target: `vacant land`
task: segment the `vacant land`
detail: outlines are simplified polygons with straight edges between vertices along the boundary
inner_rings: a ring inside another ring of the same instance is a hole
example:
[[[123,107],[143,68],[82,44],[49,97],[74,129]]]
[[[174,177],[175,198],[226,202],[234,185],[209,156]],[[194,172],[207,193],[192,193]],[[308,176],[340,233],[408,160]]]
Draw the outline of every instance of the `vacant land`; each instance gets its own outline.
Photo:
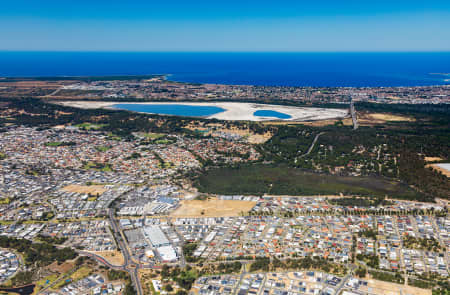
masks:
[[[95,254],[102,257],[111,264],[114,265],[120,266],[124,264],[124,258],[123,254],[119,251],[91,251],[91,253]]]
[[[424,160],[427,162],[435,162],[444,160],[443,158],[437,157],[424,157]]]
[[[345,126],[350,126],[353,124],[351,118],[344,118],[340,119],[331,119],[312,121],[301,121],[297,122],[287,121],[277,121],[269,122],[271,121],[263,122],[264,125],[279,125],[283,126],[288,125],[301,125],[317,127],[321,127],[338,124],[342,123]]]
[[[86,122],[87,123],[84,123],[76,125],[76,127],[79,127],[80,129],[89,130],[97,130],[102,128],[106,126],[106,124],[94,124]]]
[[[89,267],[83,266],[74,272],[70,277],[73,281],[77,281],[86,277],[90,275],[92,271]]]
[[[237,194],[260,195],[264,194],[283,195],[335,195],[341,193],[345,195],[382,196],[387,196],[395,198],[417,199],[418,193],[407,186],[401,183],[394,181],[389,181],[383,178],[373,177],[357,177],[330,175],[313,173],[290,167],[281,165],[277,166],[263,165],[248,165],[237,168],[219,168],[209,170],[199,177],[195,183],[200,192],[219,194]]]
[[[100,195],[104,193],[106,190],[104,186],[100,185],[82,186],[84,185],[69,185],[61,189],[68,192],[70,192],[84,194]]]
[[[416,120],[412,117],[399,115],[397,115],[386,113],[376,113],[358,112],[357,115],[359,124],[365,126],[370,126],[379,124],[383,124],[391,122],[413,122]]]
[[[155,140],[160,138],[166,136],[166,134],[158,133],[143,133],[143,136],[149,139],[151,139]]]
[[[91,170],[107,172],[113,171],[108,163],[103,163],[95,162],[89,161],[91,162],[87,162],[83,167],[83,169],[87,170]]]
[[[395,295],[405,294],[416,295],[430,295],[432,294],[431,290],[423,289],[415,287],[410,286],[406,286],[402,284],[399,284],[381,281],[380,280],[368,279],[368,286],[372,294]]]
[[[388,121],[407,121],[411,122],[414,121],[414,118],[405,116],[393,115],[394,114],[376,113],[370,113],[372,114],[368,114],[368,117],[372,119],[379,120],[387,122]]]
[[[207,200],[187,200],[181,201],[181,207],[179,208],[171,214],[174,217],[225,217],[238,216],[242,212],[248,212],[255,206],[256,202],[248,201],[225,200],[221,200],[216,198],[212,198]]]
[[[47,267],[51,272],[66,273],[71,270],[74,266],[74,264],[73,262],[69,262],[67,261],[61,264],[60,264],[55,261],[56,262],[54,262],[48,266]]]

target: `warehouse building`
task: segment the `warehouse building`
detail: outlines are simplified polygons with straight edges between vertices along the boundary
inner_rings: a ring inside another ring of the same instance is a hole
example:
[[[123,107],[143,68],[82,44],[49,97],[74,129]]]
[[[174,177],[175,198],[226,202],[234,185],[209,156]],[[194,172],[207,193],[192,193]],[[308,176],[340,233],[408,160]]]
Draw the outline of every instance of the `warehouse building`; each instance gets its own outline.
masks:
[[[170,245],[170,243],[166,236],[159,226],[155,225],[151,225],[153,226],[148,226],[143,228],[143,232],[145,237],[150,243],[153,247],[157,248]]]

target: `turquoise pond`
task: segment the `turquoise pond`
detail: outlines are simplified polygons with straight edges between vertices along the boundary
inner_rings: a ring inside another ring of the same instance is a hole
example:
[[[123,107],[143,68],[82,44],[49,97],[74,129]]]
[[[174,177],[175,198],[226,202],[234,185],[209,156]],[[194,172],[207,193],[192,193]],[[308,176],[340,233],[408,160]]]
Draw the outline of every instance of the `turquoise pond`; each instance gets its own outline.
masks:
[[[253,113],[254,116],[263,117],[272,117],[280,119],[290,119],[291,117],[290,115],[275,111],[269,110],[258,110]]]
[[[116,104],[112,107],[119,109],[131,111],[147,113],[165,115],[171,115],[191,117],[207,117],[215,114],[220,113],[225,111],[225,109],[219,107],[213,106],[195,105],[173,104]]]

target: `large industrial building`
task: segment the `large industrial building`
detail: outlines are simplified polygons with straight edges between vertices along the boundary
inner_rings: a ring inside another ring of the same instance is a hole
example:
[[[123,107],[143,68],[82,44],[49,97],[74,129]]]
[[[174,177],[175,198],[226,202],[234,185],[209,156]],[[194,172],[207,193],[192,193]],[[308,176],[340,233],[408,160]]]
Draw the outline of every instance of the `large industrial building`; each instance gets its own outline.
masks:
[[[159,226],[155,225],[151,225],[153,226],[148,226],[143,228],[144,235],[147,240],[148,240],[153,247],[157,248],[170,245],[170,243],[166,236]]]

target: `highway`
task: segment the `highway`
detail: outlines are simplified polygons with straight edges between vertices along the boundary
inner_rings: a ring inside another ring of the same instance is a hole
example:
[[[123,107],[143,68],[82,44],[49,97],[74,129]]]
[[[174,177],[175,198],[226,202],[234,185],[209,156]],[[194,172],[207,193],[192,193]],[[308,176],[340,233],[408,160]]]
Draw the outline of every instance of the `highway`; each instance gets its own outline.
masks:
[[[113,230],[113,234],[122,253],[124,257],[124,265],[120,267],[129,273],[133,284],[135,288],[138,295],[143,295],[143,292],[141,284],[138,273],[141,264],[135,264],[132,262],[131,255],[126,244],[124,236],[119,227],[115,218],[113,209],[109,209],[109,217],[111,225]],[[108,266],[112,266],[108,262]]]
[[[356,109],[355,109],[353,100],[351,97],[350,107],[350,111],[352,119],[353,127],[354,130],[358,129],[359,126],[357,118]]]

